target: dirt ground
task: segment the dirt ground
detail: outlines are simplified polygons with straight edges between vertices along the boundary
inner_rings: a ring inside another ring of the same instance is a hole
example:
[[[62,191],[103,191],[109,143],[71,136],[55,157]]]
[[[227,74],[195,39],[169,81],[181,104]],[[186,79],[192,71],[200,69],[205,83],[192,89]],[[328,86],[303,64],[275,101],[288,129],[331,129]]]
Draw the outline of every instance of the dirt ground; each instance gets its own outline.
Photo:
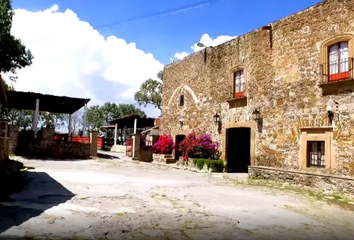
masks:
[[[143,163],[137,163],[119,154],[109,156],[105,154],[104,159],[80,161],[48,161],[30,160],[24,161],[26,165],[36,167],[27,174],[31,181],[22,192],[11,196],[16,202],[2,203],[0,207],[0,239],[7,239],[182,239],[354,239],[354,211],[337,204],[330,203],[302,193],[287,191],[278,188],[253,186],[238,184],[217,174],[206,174],[155,166]]]

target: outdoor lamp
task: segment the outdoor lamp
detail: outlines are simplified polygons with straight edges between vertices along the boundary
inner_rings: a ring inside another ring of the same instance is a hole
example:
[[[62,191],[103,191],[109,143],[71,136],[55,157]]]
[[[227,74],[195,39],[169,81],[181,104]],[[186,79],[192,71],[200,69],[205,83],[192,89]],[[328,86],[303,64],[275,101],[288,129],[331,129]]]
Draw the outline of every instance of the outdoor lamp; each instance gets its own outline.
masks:
[[[213,117],[216,124],[218,124],[220,121],[220,114],[219,116],[217,112]]]
[[[179,119],[179,120],[181,128],[183,128],[184,123],[184,119],[182,118]]]
[[[332,123],[334,115],[334,113],[332,107],[333,106],[328,105],[327,108],[328,116],[330,123]]]
[[[252,115],[252,118],[256,121],[258,122],[260,119],[260,112],[258,108],[257,108],[253,111]]]

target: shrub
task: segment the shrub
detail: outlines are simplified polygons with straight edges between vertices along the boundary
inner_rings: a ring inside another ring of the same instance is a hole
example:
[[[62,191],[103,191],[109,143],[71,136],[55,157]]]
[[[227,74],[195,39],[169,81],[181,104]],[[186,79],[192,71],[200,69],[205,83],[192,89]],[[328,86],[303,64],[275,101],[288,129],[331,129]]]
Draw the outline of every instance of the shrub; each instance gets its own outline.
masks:
[[[188,135],[188,136],[184,138],[184,140],[180,142],[179,146],[179,150],[184,158],[185,159],[189,157],[187,156],[193,156],[195,151],[196,141],[196,136],[195,132],[193,132]]]
[[[171,154],[175,145],[171,136],[167,135],[161,135],[159,138],[158,142],[156,142],[153,146],[154,152],[160,154]]]
[[[205,165],[206,165],[208,170],[210,169],[214,172],[223,172],[224,168],[224,164],[223,160],[216,160],[208,159],[196,158],[198,159],[193,159],[193,161],[196,166],[199,170],[202,170],[204,166]]]
[[[202,158],[213,159],[217,159],[218,157],[217,155],[219,144],[215,142],[213,142],[211,136],[207,134],[201,134],[196,140],[195,154],[199,157]]]

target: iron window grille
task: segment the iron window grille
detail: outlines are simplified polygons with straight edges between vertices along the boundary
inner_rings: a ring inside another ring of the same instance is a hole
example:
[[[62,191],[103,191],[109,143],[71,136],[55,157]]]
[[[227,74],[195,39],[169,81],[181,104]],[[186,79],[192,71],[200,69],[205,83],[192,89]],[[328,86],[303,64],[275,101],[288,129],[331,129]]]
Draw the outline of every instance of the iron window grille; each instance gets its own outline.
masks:
[[[323,141],[309,141],[308,144],[308,165],[309,167],[320,168],[325,168],[325,142]]]

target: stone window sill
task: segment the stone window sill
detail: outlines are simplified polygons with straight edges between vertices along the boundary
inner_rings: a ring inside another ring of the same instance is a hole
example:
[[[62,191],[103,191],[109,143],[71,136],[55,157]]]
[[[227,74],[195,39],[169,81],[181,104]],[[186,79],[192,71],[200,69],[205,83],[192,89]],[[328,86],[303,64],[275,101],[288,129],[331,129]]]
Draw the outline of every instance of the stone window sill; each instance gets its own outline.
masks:
[[[231,98],[233,99],[228,99],[227,102],[231,104],[241,101],[245,100],[248,98],[245,96],[241,96],[243,97]]]
[[[323,91],[323,95],[331,95],[345,93],[350,92],[354,92],[354,80],[353,78],[349,78],[347,79],[336,81],[332,81],[321,83],[320,82],[319,87],[321,87]]]

